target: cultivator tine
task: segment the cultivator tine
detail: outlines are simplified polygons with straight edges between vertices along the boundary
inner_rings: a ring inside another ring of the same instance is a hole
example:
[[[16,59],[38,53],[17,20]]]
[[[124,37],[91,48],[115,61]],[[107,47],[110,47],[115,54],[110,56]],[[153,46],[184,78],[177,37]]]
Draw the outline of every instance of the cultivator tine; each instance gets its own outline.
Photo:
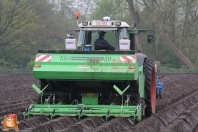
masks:
[[[29,112],[28,111],[28,108],[27,107],[25,113]],[[24,114],[24,118],[25,120],[25,116]]]
[[[26,114],[28,112],[28,108],[26,108]]]
[[[135,113],[133,121],[134,120],[135,120],[136,115],[139,108],[139,103],[136,108],[134,113]]]
[[[29,112],[28,114],[29,109],[33,108],[32,107],[32,106],[31,104],[28,109],[27,107],[24,113],[26,114],[24,114],[24,119],[27,119],[25,117],[28,116],[29,118]],[[30,107],[30,106],[31,106],[31,107]]]
[[[55,113],[56,109],[53,109],[53,111],[51,115],[51,121],[55,115]]]
[[[110,110],[108,110],[107,113],[108,116],[110,114]]]
[[[107,110],[107,112],[106,116],[107,114],[106,119],[106,123],[108,119],[110,114],[110,110]]]
[[[47,99],[46,99],[44,104],[48,104],[49,101],[52,95],[53,94],[50,94]]]
[[[127,105],[128,107],[130,100],[130,95],[127,95],[127,100],[125,101],[125,105]]]
[[[135,115],[136,115],[139,108],[139,106],[137,106],[135,110]]]
[[[53,104],[55,104],[55,93],[53,96]]]
[[[29,110],[31,110],[34,104],[31,104],[28,109]]]
[[[82,108],[80,108],[80,112],[79,119],[79,121],[82,115]]]
[[[132,125],[134,125],[134,122],[130,119],[129,118],[127,119],[130,123],[131,122]]]

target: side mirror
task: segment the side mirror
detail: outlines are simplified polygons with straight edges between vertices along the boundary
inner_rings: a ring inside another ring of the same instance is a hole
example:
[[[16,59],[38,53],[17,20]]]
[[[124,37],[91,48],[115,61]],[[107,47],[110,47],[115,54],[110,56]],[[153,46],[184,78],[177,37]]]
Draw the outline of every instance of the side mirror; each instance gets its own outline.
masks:
[[[77,32],[81,31],[77,29],[73,30],[69,30],[67,34],[67,38],[69,39],[73,39],[75,37],[74,34],[75,34],[74,31]]]
[[[149,43],[154,43],[154,35],[153,34],[149,34],[147,37],[148,44]]]
[[[67,36],[67,38],[74,38],[74,35],[70,33],[68,33]]]

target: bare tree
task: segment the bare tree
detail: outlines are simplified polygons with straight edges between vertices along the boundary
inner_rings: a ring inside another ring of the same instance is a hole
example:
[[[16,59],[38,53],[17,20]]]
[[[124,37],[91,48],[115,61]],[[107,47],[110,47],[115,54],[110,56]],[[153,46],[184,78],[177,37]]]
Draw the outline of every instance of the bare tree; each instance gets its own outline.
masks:
[[[179,7],[176,6],[183,2],[186,3],[183,1],[174,0],[170,1],[171,0],[165,1],[162,0],[156,1],[155,0],[149,1],[142,0],[142,6],[143,4],[145,9],[146,8],[150,15],[148,16],[152,21],[157,32],[158,33],[159,33],[161,39],[164,39],[166,43],[171,49],[174,53],[188,68],[193,69],[195,68],[194,64],[190,61],[189,57],[186,56],[183,52],[183,48],[178,48],[177,44],[178,45],[183,45],[184,41],[184,38],[186,38],[187,33],[186,29],[190,29],[189,28],[188,26],[192,25],[194,21],[193,20],[191,17],[190,22],[189,21],[189,15],[187,15],[187,12],[184,16],[184,18],[186,18],[184,22],[185,28],[181,28],[179,32],[178,26],[182,26],[179,22],[183,20],[183,15],[182,17],[179,13],[180,13],[183,11],[183,7],[179,11]],[[162,24],[165,19],[166,22],[163,26]],[[178,14],[179,17],[176,17],[177,13]],[[180,35],[180,33],[182,30],[182,35]],[[185,5],[188,6],[189,6],[189,4]],[[150,7],[153,6],[153,8]],[[196,19],[196,18],[194,19],[195,21]],[[187,8],[186,11],[188,10]],[[189,0],[185,0],[187,1]],[[188,23],[187,21],[188,19]]]
[[[136,23],[136,27],[134,28],[138,29],[139,25],[138,27],[139,23],[137,17],[137,13],[135,11],[134,5],[134,1],[132,0],[126,0],[128,3],[130,13],[131,17],[133,23]],[[140,34],[139,34],[135,36],[136,39],[137,49],[141,50],[141,52],[144,52],[144,50],[142,46],[142,42],[141,39]]]

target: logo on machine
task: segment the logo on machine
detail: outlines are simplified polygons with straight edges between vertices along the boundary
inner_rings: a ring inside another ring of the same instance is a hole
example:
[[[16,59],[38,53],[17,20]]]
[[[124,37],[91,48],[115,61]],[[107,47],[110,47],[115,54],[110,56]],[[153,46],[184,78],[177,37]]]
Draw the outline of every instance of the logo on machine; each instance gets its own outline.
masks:
[[[75,42],[66,42],[66,44],[73,44]]]
[[[90,66],[86,65],[79,65],[78,68],[82,68],[87,69],[85,68],[90,68]]]
[[[50,55],[42,55],[38,54],[37,56],[36,54],[36,62],[51,62],[52,56]]]
[[[128,43],[126,42],[122,42],[119,44],[124,45],[128,45]]]
[[[123,63],[127,63],[125,62],[130,63],[135,63],[136,56],[120,56],[120,62]]]

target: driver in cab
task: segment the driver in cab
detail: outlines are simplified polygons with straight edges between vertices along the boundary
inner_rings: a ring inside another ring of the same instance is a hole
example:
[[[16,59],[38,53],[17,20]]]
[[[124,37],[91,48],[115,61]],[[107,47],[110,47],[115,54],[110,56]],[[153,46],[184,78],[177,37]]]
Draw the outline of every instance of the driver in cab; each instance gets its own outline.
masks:
[[[108,47],[109,50],[114,50],[116,49],[112,46],[104,39],[105,37],[106,32],[102,31],[99,33],[99,37],[94,43],[94,45],[95,47],[100,46],[104,46],[104,45]]]

